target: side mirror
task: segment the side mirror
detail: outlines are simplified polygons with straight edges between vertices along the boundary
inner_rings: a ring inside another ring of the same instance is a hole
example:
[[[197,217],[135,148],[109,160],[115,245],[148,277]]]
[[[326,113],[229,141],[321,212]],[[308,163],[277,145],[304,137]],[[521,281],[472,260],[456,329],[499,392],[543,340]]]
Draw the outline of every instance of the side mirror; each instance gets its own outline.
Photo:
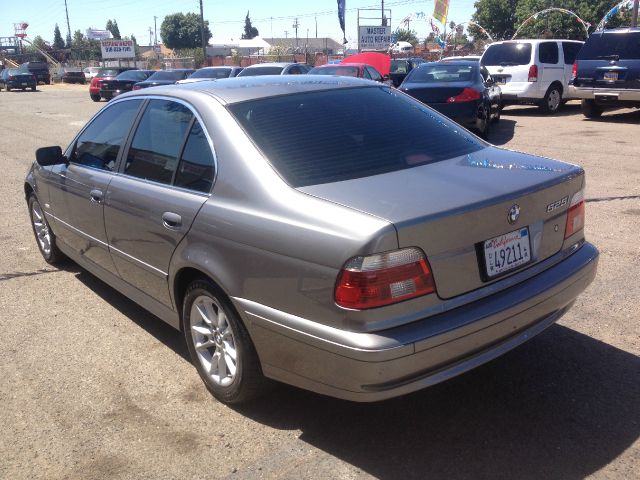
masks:
[[[40,148],[36,150],[36,159],[37,163],[41,166],[49,166],[54,165],[63,164],[67,163],[65,158],[63,157],[61,147],[59,146],[52,146],[50,147],[46,147]]]

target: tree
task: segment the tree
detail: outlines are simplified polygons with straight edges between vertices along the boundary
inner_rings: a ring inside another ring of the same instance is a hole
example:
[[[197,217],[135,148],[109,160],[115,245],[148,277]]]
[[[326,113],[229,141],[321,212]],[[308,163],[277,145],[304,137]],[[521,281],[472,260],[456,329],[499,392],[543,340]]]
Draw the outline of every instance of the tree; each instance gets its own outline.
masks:
[[[395,42],[404,41],[409,43],[415,47],[419,42],[416,32],[414,30],[404,29],[399,28],[394,32]]]
[[[109,19],[106,24],[106,30],[110,31],[114,39],[121,39],[121,37],[117,23],[117,22],[114,18],[114,20]]]
[[[71,44],[73,49],[82,49],[86,47],[87,46],[85,40],[85,38],[81,31],[82,30],[76,30],[73,35],[73,38]]]
[[[477,23],[490,32],[495,40],[512,38],[511,37],[515,31],[515,25],[517,21],[516,14],[516,8],[520,2],[517,0],[478,0],[475,4],[476,11],[472,16],[472,20]],[[473,25],[469,27],[470,34],[476,38],[482,35],[478,28]]]
[[[55,24],[54,33],[53,47],[56,49],[63,49],[65,46],[65,44],[60,31],[58,24]]]
[[[41,50],[46,50],[47,46],[45,42],[42,38],[41,36],[37,35],[37,36],[33,38],[32,43],[33,46]]]
[[[250,21],[249,11],[247,11],[247,14],[245,20],[244,32],[241,37],[243,39],[251,39],[256,37],[260,34],[259,33],[257,28],[252,26],[251,19]]]
[[[161,24],[160,35],[164,45],[172,49],[193,48],[201,47],[200,20],[199,14],[191,13],[175,13],[166,16]],[[212,36],[209,26],[208,20],[204,22],[205,38],[206,43]]]

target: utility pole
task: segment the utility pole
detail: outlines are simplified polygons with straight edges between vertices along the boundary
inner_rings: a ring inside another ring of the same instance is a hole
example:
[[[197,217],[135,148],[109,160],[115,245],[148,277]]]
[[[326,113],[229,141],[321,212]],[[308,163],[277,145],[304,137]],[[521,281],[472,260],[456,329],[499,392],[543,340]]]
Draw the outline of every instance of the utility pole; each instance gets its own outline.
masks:
[[[157,46],[158,43],[157,38],[157,16],[154,16],[154,46]]]
[[[295,18],[294,24],[291,27],[295,29],[296,41],[296,48],[298,45],[298,29],[299,25],[298,18]]]
[[[632,21],[631,26],[633,27],[637,27],[638,23],[638,15],[640,0],[634,0],[633,8]]]
[[[150,26],[148,29],[149,35],[149,46],[152,46],[153,40],[153,30]]]
[[[318,36],[317,21],[317,15],[315,18],[315,37],[317,40]]]
[[[67,1],[65,0],[65,8],[67,25],[68,29],[68,33],[67,37],[69,45],[70,48],[71,46],[71,40],[70,25],[68,11],[67,5]]]
[[[206,46],[205,29],[203,11],[203,4],[202,0],[200,0],[199,5],[200,3],[200,20],[201,40],[202,44],[203,56],[204,66],[208,65],[207,59]]]
[[[285,35],[286,40],[288,37],[288,31],[284,30],[286,31],[284,31]]]

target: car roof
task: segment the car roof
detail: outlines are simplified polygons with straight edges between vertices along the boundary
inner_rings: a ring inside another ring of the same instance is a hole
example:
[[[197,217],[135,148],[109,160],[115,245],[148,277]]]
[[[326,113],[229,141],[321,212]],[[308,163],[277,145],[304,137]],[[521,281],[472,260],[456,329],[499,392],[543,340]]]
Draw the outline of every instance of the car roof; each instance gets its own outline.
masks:
[[[222,104],[229,104],[295,93],[302,93],[359,87],[384,88],[381,84],[354,77],[303,75],[284,76],[280,75],[266,75],[262,76],[237,77],[158,87],[148,90],[139,90],[125,94],[120,97],[164,95],[174,97],[189,97],[193,93],[206,94],[216,97]]]
[[[276,62],[270,62],[266,63],[260,63],[252,65],[245,67],[245,69],[261,67],[286,67],[290,65],[303,65],[305,64],[298,63]]]
[[[346,63],[330,64],[326,64],[315,67],[316,68],[322,68],[329,67],[333,68],[342,66],[353,67],[353,66],[358,67],[363,67],[369,64],[352,62],[348,62]]]
[[[559,42],[563,42],[584,43],[584,41],[577,40],[561,39],[550,38],[552,39],[516,39],[497,41],[490,44],[489,46],[496,44],[520,43],[533,43],[535,44],[545,42],[553,42],[551,41]]]
[[[424,65],[426,65],[443,64],[450,65],[460,65],[473,66],[477,66],[479,61],[478,59],[472,60],[448,60],[442,59],[444,60],[434,62],[430,62]],[[420,65],[418,68],[422,67],[423,65]]]

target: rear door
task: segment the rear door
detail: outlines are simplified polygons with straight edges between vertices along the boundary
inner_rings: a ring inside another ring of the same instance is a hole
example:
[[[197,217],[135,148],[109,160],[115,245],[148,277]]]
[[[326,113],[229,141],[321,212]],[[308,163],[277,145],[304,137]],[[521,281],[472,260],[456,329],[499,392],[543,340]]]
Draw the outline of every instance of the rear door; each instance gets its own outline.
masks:
[[[111,183],[105,206],[105,227],[113,260],[122,279],[168,307],[171,303],[167,280],[170,260],[175,249],[189,229],[197,213],[208,197],[214,177],[214,158],[210,141],[200,121],[189,106],[175,100],[156,98],[149,101],[132,137],[118,174]]]
[[[539,43],[538,48],[539,71],[538,78],[540,93],[543,94],[547,91],[550,85],[555,81],[559,81],[566,87],[566,82],[564,79],[564,65],[560,60],[560,52],[558,42],[554,41],[548,41]]]

